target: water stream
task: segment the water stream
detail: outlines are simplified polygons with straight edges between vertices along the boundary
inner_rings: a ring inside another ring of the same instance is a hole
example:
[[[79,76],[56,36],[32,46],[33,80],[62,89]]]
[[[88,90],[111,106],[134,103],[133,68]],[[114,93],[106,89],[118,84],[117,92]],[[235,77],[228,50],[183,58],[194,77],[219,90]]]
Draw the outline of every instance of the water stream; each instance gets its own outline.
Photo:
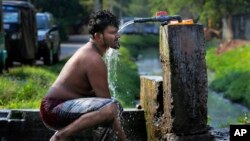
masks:
[[[220,94],[211,91],[209,92],[208,101],[208,116],[211,117],[211,121],[208,122],[210,126],[216,128],[220,128],[229,127],[230,124],[237,124],[239,118],[243,118],[244,116],[250,112],[249,109],[239,104],[233,103],[230,100],[226,99]]]
[[[117,81],[117,63],[119,59],[118,54],[119,56],[119,50],[114,50],[116,49],[109,48],[109,49],[105,55],[104,58],[105,62],[107,66],[108,76],[109,87],[112,97],[116,97],[116,85],[115,85]],[[122,30],[123,29],[128,26],[134,23],[134,21],[132,20],[130,21],[129,21],[123,24],[119,27],[118,33],[120,33]]]
[[[134,20],[131,20],[123,24],[119,27],[118,33],[122,31],[122,29],[123,29],[128,26],[134,23]]]
[[[107,52],[105,56],[105,61],[107,66],[108,76],[108,81],[110,90],[112,97],[116,97],[116,90],[117,74],[117,63],[119,60],[119,56],[118,58],[119,52],[119,50],[117,50],[110,48]]]

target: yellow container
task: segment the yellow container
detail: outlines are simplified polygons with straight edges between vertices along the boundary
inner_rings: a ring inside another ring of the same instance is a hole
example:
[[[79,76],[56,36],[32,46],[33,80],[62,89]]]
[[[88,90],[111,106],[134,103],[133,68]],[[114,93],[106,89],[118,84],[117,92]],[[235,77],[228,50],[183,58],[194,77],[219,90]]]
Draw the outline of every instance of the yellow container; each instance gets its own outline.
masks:
[[[170,21],[169,25],[181,25],[194,24],[193,20],[191,19],[184,19],[186,20],[182,20],[182,22],[174,21]]]

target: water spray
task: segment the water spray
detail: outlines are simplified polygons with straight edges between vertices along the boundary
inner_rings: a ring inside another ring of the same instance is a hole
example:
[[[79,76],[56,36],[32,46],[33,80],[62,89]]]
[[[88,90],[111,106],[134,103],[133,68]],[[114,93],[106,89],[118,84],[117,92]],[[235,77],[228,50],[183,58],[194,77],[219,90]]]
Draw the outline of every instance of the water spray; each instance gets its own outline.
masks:
[[[183,21],[182,20],[181,16],[177,15],[173,16],[169,16],[168,17],[167,12],[163,11],[158,11],[160,12],[157,12],[155,17],[145,18],[138,18],[134,19],[134,23],[139,23],[154,22],[161,22],[161,25],[166,25],[171,21],[178,21],[179,23]]]

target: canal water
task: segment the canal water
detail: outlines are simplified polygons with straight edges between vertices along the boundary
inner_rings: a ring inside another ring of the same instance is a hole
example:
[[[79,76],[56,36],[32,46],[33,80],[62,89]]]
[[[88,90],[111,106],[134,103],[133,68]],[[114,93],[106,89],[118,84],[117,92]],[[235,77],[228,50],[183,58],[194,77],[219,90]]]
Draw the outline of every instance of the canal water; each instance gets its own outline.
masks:
[[[229,127],[230,124],[236,124],[239,118],[240,117],[244,117],[244,115],[249,113],[250,111],[245,107],[241,105],[233,103],[226,99],[221,96],[223,94],[220,94],[213,92],[209,90],[208,98],[208,102],[207,107],[208,105],[208,124],[212,127],[216,129],[219,128],[224,128]],[[159,49],[158,47],[152,48],[146,48],[145,49],[141,51],[140,55],[138,57],[138,61],[136,62],[138,67],[138,73],[141,75],[157,75],[162,76],[162,68],[159,56]],[[207,76],[212,77],[212,74]],[[211,80],[211,77],[207,79]],[[212,73],[210,72],[208,71],[208,73]]]

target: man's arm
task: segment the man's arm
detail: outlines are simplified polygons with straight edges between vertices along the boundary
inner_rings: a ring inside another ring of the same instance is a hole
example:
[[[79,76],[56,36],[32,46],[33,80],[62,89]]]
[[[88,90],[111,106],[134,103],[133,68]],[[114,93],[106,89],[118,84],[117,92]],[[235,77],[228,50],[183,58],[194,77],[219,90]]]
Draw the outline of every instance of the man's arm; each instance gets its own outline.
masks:
[[[94,57],[93,57],[89,60],[87,68],[87,76],[90,83],[94,92],[97,97],[110,98],[111,98],[109,88],[108,82],[107,69],[105,63],[100,56],[96,56]]]

